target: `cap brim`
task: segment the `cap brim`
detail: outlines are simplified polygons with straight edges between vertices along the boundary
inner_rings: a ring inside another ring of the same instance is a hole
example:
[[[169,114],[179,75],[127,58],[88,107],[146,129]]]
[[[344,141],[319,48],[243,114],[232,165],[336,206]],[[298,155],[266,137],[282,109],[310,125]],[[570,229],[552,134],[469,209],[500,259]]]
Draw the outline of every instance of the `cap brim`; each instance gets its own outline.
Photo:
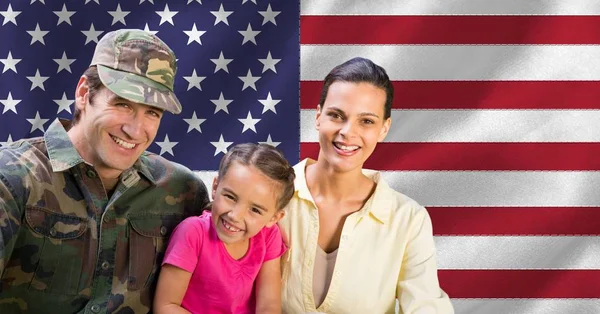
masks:
[[[97,67],[100,79],[105,86],[114,93],[121,97],[134,102],[144,104],[165,110],[175,114],[181,113],[182,107],[179,101],[173,92],[163,85],[143,76],[137,75],[133,73],[116,70],[102,65],[97,65]]]

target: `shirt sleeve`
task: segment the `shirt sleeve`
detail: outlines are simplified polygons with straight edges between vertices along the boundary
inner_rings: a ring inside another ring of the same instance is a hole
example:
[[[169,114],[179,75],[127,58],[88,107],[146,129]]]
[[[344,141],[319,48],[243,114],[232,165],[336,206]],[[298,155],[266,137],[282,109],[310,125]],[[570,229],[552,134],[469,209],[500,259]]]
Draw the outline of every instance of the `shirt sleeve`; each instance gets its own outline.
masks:
[[[281,232],[278,225],[276,224],[271,227],[263,229],[265,230],[266,251],[264,260],[265,262],[280,257],[286,252],[287,248],[284,243],[282,237]]]
[[[451,314],[455,312],[447,294],[440,288],[437,273],[437,261],[430,217],[425,209],[421,208],[415,215],[410,227],[410,236],[404,256],[397,284],[396,295],[403,313],[428,313]]]
[[[19,200],[14,196],[14,192],[9,183],[0,172],[0,276],[2,276],[6,265],[12,254],[18,233],[21,227],[23,207]]]
[[[203,227],[202,228],[200,217],[189,217],[181,222],[175,229],[171,236],[162,264],[169,264],[180,268],[191,273],[195,270],[198,261],[198,257],[201,251],[204,234]]]

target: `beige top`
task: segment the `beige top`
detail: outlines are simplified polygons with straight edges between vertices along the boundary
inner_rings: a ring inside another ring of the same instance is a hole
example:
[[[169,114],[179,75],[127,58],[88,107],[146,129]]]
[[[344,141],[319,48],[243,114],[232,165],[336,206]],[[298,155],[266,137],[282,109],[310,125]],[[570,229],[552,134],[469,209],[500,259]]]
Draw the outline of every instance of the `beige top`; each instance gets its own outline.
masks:
[[[278,224],[288,237],[290,248],[282,259],[284,278],[282,285],[282,313],[291,314],[316,312],[329,313],[360,313],[395,314],[398,299],[401,313],[426,313],[447,314],[454,313],[449,297],[440,287],[437,275],[437,262],[431,221],[425,208],[404,195],[392,190],[379,173],[364,169],[363,173],[377,183],[374,193],[360,210],[349,215],[344,222],[334,269],[325,299],[319,306],[315,305],[313,289],[314,265],[318,243],[319,225],[319,213],[306,183],[305,166],[316,161],[306,159],[294,167],[296,175],[294,196],[286,208],[286,214]]]
[[[315,304],[318,305],[322,304],[327,294],[330,284],[332,277],[337,255],[338,250],[337,249],[330,253],[326,253],[318,244],[317,246],[316,255],[314,263],[313,282],[313,292]]]

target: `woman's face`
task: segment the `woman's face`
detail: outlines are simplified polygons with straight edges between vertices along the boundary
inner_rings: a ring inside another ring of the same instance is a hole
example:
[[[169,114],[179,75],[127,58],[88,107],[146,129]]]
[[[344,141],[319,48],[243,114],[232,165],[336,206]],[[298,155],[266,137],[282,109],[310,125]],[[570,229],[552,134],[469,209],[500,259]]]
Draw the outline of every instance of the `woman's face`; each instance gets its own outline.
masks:
[[[382,141],[387,134],[391,123],[391,118],[384,119],[384,107],[386,99],[386,95],[384,90],[369,83],[355,83],[338,81],[330,85],[325,102],[318,107],[316,118],[316,128],[319,132],[320,151],[319,158],[324,158],[336,171],[345,172],[360,168],[375,149],[377,142]]]

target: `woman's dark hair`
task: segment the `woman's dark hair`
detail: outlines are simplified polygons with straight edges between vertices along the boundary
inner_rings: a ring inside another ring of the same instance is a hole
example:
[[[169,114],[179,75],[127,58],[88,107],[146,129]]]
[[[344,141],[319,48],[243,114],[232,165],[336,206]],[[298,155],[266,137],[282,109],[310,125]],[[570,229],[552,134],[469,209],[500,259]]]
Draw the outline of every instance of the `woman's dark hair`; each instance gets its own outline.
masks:
[[[249,166],[253,166],[266,176],[281,184],[282,192],[277,201],[277,209],[283,209],[290,201],[294,193],[294,186],[295,174],[293,169],[280,151],[272,146],[265,144],[244,143],[233,146],[225,155],[220,162],[218,173],[218,178],[224,178],[232,162],[237,162],[243,165]],[[252,184],[250,181],[248,184]]]
[[[370,60],[365,58],[357,57],[345,62],[333,68],[325,78],[319,103],[322,107],[324,105],[330,85],[337,81],[355,83],[369,83],[384,90],[386,94],[386,99],[384,107],[384,119],[390,118],[393,98],[393,86],[384,68],[374,63]]]
[[[89,98],[90,105],[93,98],[98,93],[100,89],[104,87],[104,86],[99,76],[98,71],[96,66],[91,66],[82,74],[87,78]],[[78,106],[74,106],[74,109],[72,117],[72,124],[74,125],[79,121],[81,113],[77,107]]]

